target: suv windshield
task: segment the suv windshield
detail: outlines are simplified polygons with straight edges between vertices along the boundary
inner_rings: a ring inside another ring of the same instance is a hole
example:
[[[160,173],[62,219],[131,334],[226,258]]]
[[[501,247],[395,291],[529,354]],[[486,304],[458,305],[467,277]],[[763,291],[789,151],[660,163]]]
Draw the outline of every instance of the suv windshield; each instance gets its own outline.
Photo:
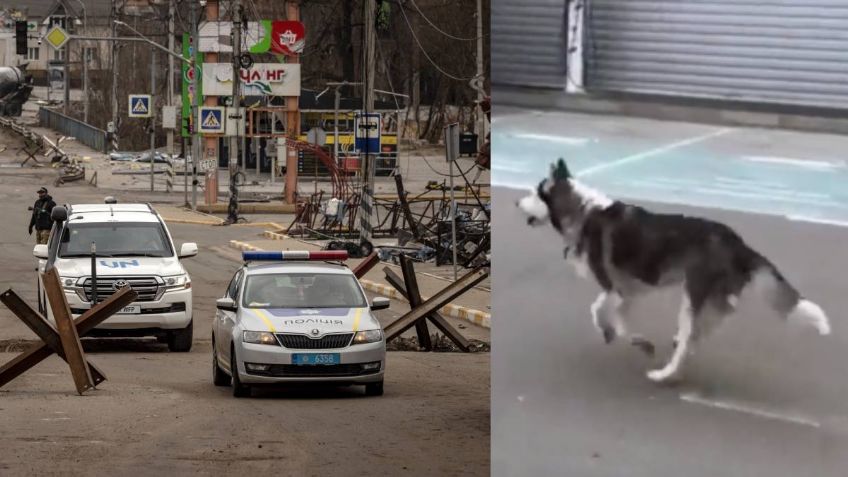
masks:
[[[251,308],[342,308],[367,307],[367,302],[358,285],[355,276],[347,274],[279,274],[253,275],[247,277],[243,299],[243,306]]]
[[[127,257],[131,256],[170,257],[174,255],[164,230],[159,222],[109,222],[107,223],[85,223],[69,224],[63,231],[58,253],[59,257],[64,258],[90,256],[92,242],[96,243],[96,250],[97,256],[104,256]]]

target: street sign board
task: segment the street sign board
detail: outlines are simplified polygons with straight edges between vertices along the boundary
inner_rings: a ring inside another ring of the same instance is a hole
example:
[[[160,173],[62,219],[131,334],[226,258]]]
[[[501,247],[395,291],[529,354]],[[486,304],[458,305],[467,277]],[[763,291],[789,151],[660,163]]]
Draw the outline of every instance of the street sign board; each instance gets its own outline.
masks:
[[[203,134],[223,134],[225,131],[225,107],[214,107],[204,106],[199,108],[199,132]]]
[[[128,116],[134,118],[146,118],[151,117],[152,113],[151,102],[151,95],[139,94],[130,94],[128,97]]]
[[[58,25],[56,25],[50,29],[45,36],[45,39],[49,45],[53,47],[56,50],[60,50],[70,39],[70,35],[62,28]]]
[[[198,162],[198,170],[202,172],[206,172],[215,168],[217,160],[213,159],[205,159]]]
[[[381,113],[357,113],[354,120],[355,138],[355,148],[362,153],[373,154],[377,154],[380,152],[381,132]]]
[[[165,129],[176,129],[176,106],[166,105],[162,107],[162,127]]]
[[[225,108],[225,120],[224,135],[230,137],[244,135],[246,131],[245,126],[246,125],[247,111],[243,106],[238,108],[230,106]]]
[[[446,159],[448,162],[455,161],[459,156],[459,127],[456,122],[444,127],[444,137],[446,152]]]

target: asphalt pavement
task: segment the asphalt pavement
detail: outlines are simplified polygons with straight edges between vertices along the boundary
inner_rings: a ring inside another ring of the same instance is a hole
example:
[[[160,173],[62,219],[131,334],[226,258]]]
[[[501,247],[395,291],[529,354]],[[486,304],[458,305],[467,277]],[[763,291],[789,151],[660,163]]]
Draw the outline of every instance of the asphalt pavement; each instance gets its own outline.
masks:
[[[493,183],[500,186],[533,187],[547,174],[550,163],[563,156],[579,179],[615,198],[635,202],[659,211],[683,212],[725,221],[776,264],[792,283],[829,313],[834,333],[827,337],[788,325],[757,303],[745,303],[691,358],[683,381],[676,386],[658,386],[647,380],[645,372],[663,365],[671,352],[680,295],[671,290],[643,298],[634,309],[630,330],[643,333],[659,347],[653,360],[626,344],[605,345],[591,323],[589,308],[600,290],[596,284],[577,277],[563,259],[563,242],[551,227],[531,229],[513,203],[524,192],[503,188],[495,189],[493,266],[492,475],[657,476],[843,476],[848,466],[848,378],[843,368],[848,359],[848,331],[843,314],[848,305],[844,275],[848,261],[848,167],[844,158],[848,137],[770,129],[740,128],[636,118],[499,108],[496,112],[493,139]]]
[[[193,278],[195,341],[190,353],[172,353],[154,340],[84,340],[88,356],[109,378],[95,390],[78,397],[66,365],[53,355],[0,390],[0,475],[212,475],[233,474],[317,476],[347,475],[489,475],[489,353],[433,353],[393,351],[388,354],[385,396],[367,398],[360,387],[298,388],[283,387],[260,390],[253,399],[233,399],[230,389],[212,385],[210,332],[215,303],[241,262],[239,253],[228,246],[229,241],[259,237],[264,228],[249,226],[220,226],[168,223],[175,243],[197,242],[201,253],[183,262]],[[28,207],[35,201],[37,189],[45,184],[58,203],[100,203],[105,195],[115,195],[120,202],[179,202],[183,195],[96,188],[79,182],[53,188],[54,169],[20,167],[12,149],[0,155],[0,200],[8,226],[0,227],[0,290],[12,288],[31,304],[35,301],[36,260],[32,255],[35,238],[27,235]],[[7,308],[0,306],[0,363],[7,363],[36,338]],[[403,313],[403,305],[394,300],[391,308],[376,313],[383,324]]]
[[[791,221],[779,217],[674,205],[645,204],[657,210],[686,212],[722,220],[738,230],[748,242],[772,259],[795,286],[830,313],[834,334],[824,338],[809,330],[791,327],[759,306],[745,306],[711,337],[692,358],[684,381],[676,387],[657,386],[646,379],[645,371],[660,366],[670,354],[679,296],[666,292],[642,300],[636,308],[630,329],[643,332],[658,345],[657,358],[652,360],[625,344],[605,345],[591,323],[589,307],[599,291],[597,284],[578,278],[562,258],[563,240],[550,228],[529,228],[513,203],[523,192],[496,188],[494,210],[496,227],[493,253],[492,474],[496,476],[550,475],[599,476],[843,476],[848,465],[848,378],[844,370],[848,357],[848,329],[843,314],[848,305],[844,275],[848,259],[847,228]]]

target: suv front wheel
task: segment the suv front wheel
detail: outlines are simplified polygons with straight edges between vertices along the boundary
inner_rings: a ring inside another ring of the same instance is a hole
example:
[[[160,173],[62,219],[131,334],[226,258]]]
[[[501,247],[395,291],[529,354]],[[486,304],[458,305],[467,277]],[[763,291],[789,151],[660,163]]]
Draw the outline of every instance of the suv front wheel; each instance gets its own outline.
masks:
[[[168,333],[168,347],[171,352],[187,352],[191,350],[193,335],[193,319],[186,328],[170,331]]]

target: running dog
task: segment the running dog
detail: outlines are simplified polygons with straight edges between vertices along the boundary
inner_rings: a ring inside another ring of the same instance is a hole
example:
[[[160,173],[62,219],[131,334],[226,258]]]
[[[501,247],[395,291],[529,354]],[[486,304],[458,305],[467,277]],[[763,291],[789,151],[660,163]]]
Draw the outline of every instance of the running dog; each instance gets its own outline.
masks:
[[[593,323],[608,344],[620,336],[652,356],[655,346],[643,337],[629,334],[625,323],[629,305],[636,296],[662,287],[681,286],[683,294],[673,355],[663,368],[647,371],[647,377],[654,382],[662,382],[678,378],[688,352],[736,309],[741,294],[751,289],[765,299],[772,309],[787,320],[813,326],[822,336],[831,333],[828,318],[818,305],[802,297],[770,261],[745,243],[730,227],[714,221],[677,214],[657,214],[637,206],[614,200],[574,179],[562,158],[551,169],[550,177],[542,181],[535,190],[515,204],[526,214],[529,226],[552,225],[565,239],[565,257],[585,279],[592,275],[603,290],[590,307]]]

